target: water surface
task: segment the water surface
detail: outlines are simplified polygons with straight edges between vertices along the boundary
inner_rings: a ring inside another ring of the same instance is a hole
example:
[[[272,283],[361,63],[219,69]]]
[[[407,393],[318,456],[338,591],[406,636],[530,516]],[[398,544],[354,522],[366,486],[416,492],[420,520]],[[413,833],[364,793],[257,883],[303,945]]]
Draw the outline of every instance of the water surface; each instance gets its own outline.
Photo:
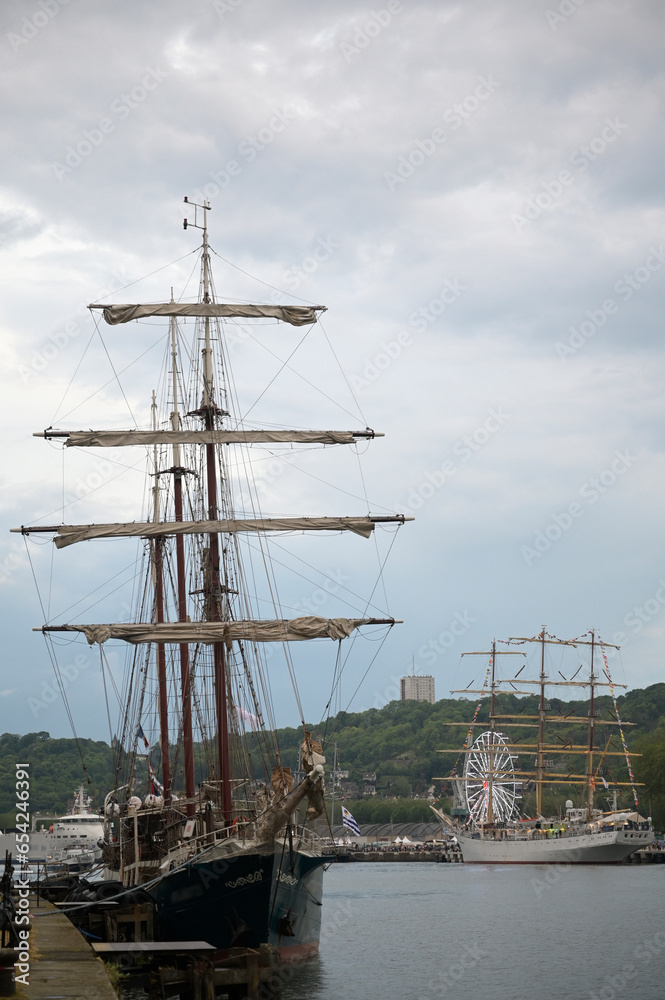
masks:
[[[653,1000],[665,998],[665,865],[581,866],[496,866],[422,863],[410,864],[371,863],[367,864],[333,864],[324,876],[324,905],[320,958],[284,973],[283,1000],[433,1000],[444,997],[467,1000],[532,1000],[536,997],[551,997],[555,1000],[609,1000],[626,997]]]

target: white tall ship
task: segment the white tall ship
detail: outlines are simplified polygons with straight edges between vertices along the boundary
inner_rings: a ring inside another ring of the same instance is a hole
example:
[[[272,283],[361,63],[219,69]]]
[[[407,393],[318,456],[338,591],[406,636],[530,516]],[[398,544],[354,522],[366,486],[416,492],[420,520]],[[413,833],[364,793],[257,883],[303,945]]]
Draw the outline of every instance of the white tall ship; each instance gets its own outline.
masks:
[[[490,697],[489,729],[472,740],[480,703],[458,761],[464,756],[463,773],[447,777],[454,783],[457,814],[466,816],[466,823],[455,833],[466,863],[513,864],[594,864],[617,863],[652,843],[654,836],[650,818],[640,816],[638,794],[624,732],[615,696],[611,677],[605,649],[609,647],[592,632],[574,640],[560,640],[543,630],[537,637],[509,639],[509,643],[539,643],[541,648],[539,679],[523,678],[524,664],[510,678],[498,679],[496,667],[497,657],[507,655],[526,656],[518,650],[497,651],[494,641],[491,651],[464,655],[482,655],[490,658],[482,689],[464,691]],[[591,657],[588,678],[578,679],[582,666],[568,680],[558,668],[556,679],[547,672],[545,647],[552,646],[587,647]],[[589,709],[586,716],[553,713],[545,692],[550,687],[582,687],[588,690]],[[570,798],[565,802],[565,815],[550,818],[543,815],[543,791],[550,787],[575,789],[583,804],[574,805]],[[539,696],[537,714],[525,715],[525,706],[511,714],[497,712],[497,694],[532,695],[534,691],[517,688],[535,686]],[[556,733],[548,740],[548,729],[552,726],[584,727],[588,735],[584,743],[576,743]],[[603,770],[613,758],[623,758],[629,780],[608,782]],[[536,817],[522,818],[519,806],[526,785],[535,785]],[[597,688],[610,688],[615,712],[602,712],[596,704]],[[613,794],[612,807],[607,813],[595,806],[597,784]],[[629,788],[635,805],[629,810],[617,810],[617,792]],[[533,771],[522,767],[521,758],[533,756]],[[596,671],[598,657],[602,656],[604,681]],[[530,740],[528,730],[536,730],[535,740]],[[502,729],[519,731],[511,737]]]

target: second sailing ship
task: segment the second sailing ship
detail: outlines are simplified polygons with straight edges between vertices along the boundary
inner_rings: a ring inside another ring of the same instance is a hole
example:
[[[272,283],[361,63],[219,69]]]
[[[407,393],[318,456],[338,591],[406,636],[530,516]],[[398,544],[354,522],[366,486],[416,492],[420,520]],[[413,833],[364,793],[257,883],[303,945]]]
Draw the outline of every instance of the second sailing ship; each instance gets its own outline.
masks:
[[[623,730],[626,724],[619,716],[610,672],[605,650],[608,646],[592,632],[572,640],[559,640],[543,629],[537,637],[509,639],[509,645],[534,643],[540,646],[540,669],[538,679],[527,679],[524,663],[507,678],[498,678],[497,657],[526,655],[517,649],[498,650],[494,641],[490,651],[470,655],[490,656],[484,686],[473,693],[489,697],[489,728],[473,741],[473,722],[463,752],[463,774],[454,773],[447,778],[455,784],[456,812],[467,821],[456,833],[465,862],[550,864],[555,863],[616,863],[654,841],[651,820],[640,817],[638,795]],[[556,679],[547,671],[546,648],[588,648],[590,659],[588,677],[580,676],[581,667],[567,680],[559,670]],[[581,687],[588,692],[588,715],[582,716],[552,712],[547,695],[549,687]],[[610,787],[601,770],[603,762],[616,757],[625,759],[629,781],[614,781],[614,808],[605,812],[595,807],[596,783]],[[564,815],[544,816],[544,790],[551,788],[573,788],[584,795],[584,804],[566,800]],[[529,686],[537,688],[537,712],[527,715],[524,704],[512,713],[497,710],[498,694],[533,696]],[[550,726],[585,728],[586,742],[576,743],[557,734],[553,740],[547,736]],[[598,688],[610,688],[615,703],[612,718],[602,718],[596,702]],[[535,787],[535,817],[528,819],[519,814],[524,788]],[[634,809],[616,810],[616,789],[629,787],[634,798]],[[604,747],[597,745],[598,734],[606,727],[620,734],[622,746],[618,746],[611,735]],[[533,769],[520,766],[521,756],[533,756]],[[597,671],[600,657],[604,661],[603,680]],[[516,730],[518,735],[508,736],[502,729]],[[534,731],[535,741],[527,732]]]

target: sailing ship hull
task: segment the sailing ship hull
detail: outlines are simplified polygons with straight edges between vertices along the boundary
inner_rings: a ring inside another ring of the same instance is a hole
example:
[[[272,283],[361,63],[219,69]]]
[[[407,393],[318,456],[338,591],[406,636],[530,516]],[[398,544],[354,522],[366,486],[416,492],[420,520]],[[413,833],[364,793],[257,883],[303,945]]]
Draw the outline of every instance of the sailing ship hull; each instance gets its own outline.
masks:
[[[457,837],[465,863],[506,864],[607,864],[620,862],[636,851],[647,847],[655,839],[652,831],[622,829],[592,833],[583,833],[552,839],[548,838],[536,839],[495,839],[489,836],[482,838],[471,837],[457,833]]]
[[[159,936],[161,940],[182,940],[184,927],[188,939],[205,940],[221,951],[234,947],[258,948],[263,942],[277,947],[283,960],[292,960],[314,955],[318,952],[322,902],[324,858],[314,853],[295,849],[292,854],[280,844],[273,852],[260,853],[252,850],[228,858],[220,857],[213,860],[199,859],[165,876],[149,893],[155,901]]]

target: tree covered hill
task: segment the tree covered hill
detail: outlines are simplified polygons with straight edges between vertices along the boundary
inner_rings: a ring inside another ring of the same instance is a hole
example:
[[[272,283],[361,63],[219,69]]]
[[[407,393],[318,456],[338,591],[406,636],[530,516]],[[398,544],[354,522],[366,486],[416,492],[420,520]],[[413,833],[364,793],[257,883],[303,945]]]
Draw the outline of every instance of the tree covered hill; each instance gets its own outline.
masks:
[[[350,780],[362,781],[363,772],[375,772],[377,797],[402,798],[425,793],[435,777],[449,775],[457,754],[438,754],[439,749],[459,750],[463,745],[477,704],[467,699],[443,699],[433,704],[411,701],[394,701],[382,708],[356,713],[342,712],[325,723],[307,725],[315,737],[324,741],[328,771],[332,765],[333,747],[337,744],[338,766],[349,771]],[[102,741],[78,740],[87,770],[87,777],[74,739],[52,739],[46,731],[22,736],[6,733],[0,739],[0,820],[7,826],[13,824],[15,768],[18,763],[30,763],[32,812],[64,811],[76,788],[82,781],[94,797],[95,808],[100,808],[113,783],[112,749]],[[661,774],[665,760],[665,682],[619,696],[617,702],[620,718],[636,724],[624,730],[630,749],[645,752],[645,758],[634,760],[634,770],[650,782],[646,792],[665,804],[665,774]],[[502,695],[496,699],[496,714],[521,713],[524,717],[537,713],[537,698]],[[295,769],[302,729],[286,728],[276,731],[284,764]],[[549,726],[548,738],[584,743],[587,732],[584,722],[572,727]],[[551,699],[551,714],[586,717],[588,708],[586,701],[567,702]],[[477,735],[487,727],[490,699],[483,699],[473,734]],[[612,718],[615,709],[609,695],[595,699],[604,719]],[[610,778],[621,770],[621,757],[609,758],[603,772]],[[156,746],[152,753],[153,764],[158,771],[159,754]],[[614,726],[615,746],[621,740]],[[533,737],[523,737],[524,743],[533,743]],[[257,741],[250,734],[250,744]]]
[[[332,762],[333,743],[337,743],[339,767],[349,770],[351,779],[361,780],[363,772],[370,771],[377,773],[377,794],[394,794],[389,790],[399,777],[407,778],[413,792],[423,791],[436,776],[449,774],[455,759],[455,754],[438,754],[439,749],[460,749],[463,745],[477,704],[467,699],[443,699],[433,704],[411,701],[393,701],[380,710],[370,709],[361,713],[340,713],[325,725],[309,726],[315,736],[325,740],[329,766]],[[636,689],[616,698],[620,719],[635,724],[623,728],[630,748],[638,738],[661,731],[665,734],[665,682],[643,689]],[[536,715],[538,698],[501,695],[496,698],[496,714]],[[302,733],[295,729],[281,729],[278,734],[285,765],[294,766]],[[548,739],[555,739],[557,733],[576,744],[584,743],[589,738],[585,722],[574,726],[548,726]],[[587,702],[550,699],[551,714],[587,718]],[[611,696],[601,696],[594,701],[604,719],[614,719],[614,706]],[[474,731],[475,736],[488,727],[489,699],[483,699]],[[619,742],[618,727],[612,727]]]
[[[0,813],[4,819],[4,825],[10,826],[14,824],[16,768],[18,764],[28,764],[30,776],[30,812],[65,812],[78,786],[83,784],[90,795],[94,796],[94,806],[101,808],[105,795],[113,783],[111,747],[104,741],[78,740],[87,771],[87,776],[74,738],[52,739],[48,732],[43,731],[22,736],[6,733],[0,737]]]

